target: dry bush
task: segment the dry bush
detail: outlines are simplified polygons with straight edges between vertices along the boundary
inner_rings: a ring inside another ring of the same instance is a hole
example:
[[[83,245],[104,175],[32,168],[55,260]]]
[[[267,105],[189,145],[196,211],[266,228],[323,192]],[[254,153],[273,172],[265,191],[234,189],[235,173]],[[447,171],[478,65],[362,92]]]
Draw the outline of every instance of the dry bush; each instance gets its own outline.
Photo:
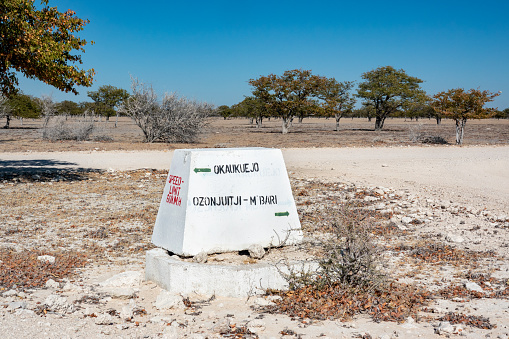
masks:
[[[92,120],[93,119],[85,118],[79,121],[66,121],[66,119],[62,117],[59,117],[55,119],[54,118],[52,123],[47,125],[43,129],[43,138],[51,141],[68,140],[82,141],[89,140],[90,136],[94,130],[94,124]]]
[[[179,96],[175,93],[165,94],[161,104],[158,101],[157,95],[152,87],[145,84],[141,83],[136,79],[132,79],[132,95],[122,103],[119,112],[125,114],[133,119],[137,126],[141,128],[146,142],[154,142],[158,141],[167,142],[177,142],[188,143],[195,142],[205,126],[206,118],[211,111],[212,106],[205,103],[201,103]]]
[[[284,278],[288,281],[291,290],[312,286],[317,289],[321,289],[339,285],[348,288],[355,288],[363,290],[372,290],[381,286],[386,282],[385,275],[380,271],[381,263],[381,249],[372,241],[374,228],[373,220],[368,214],[350,206],[344,206],[335,210],[335,219],[330,228],[332,232],[326,240],[322,240],[320,244],[322,255],[318,262],[319,266],[317,270],[302,269],[298,270],[287,267],[288,274],[282,273]]]

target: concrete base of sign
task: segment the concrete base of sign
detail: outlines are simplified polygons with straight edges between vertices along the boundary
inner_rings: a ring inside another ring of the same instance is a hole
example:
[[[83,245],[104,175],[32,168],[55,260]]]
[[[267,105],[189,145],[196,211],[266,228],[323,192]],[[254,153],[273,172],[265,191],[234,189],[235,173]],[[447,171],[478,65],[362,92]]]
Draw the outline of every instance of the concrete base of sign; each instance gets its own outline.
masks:
[[[185,295],[192,293],[231,297],[245,297],[256,294],[263,294],[266,289],[275,289],[284,290],[288,288],[288,283],[279,272],[278,268],[284,272],[288,272],[288,267],[284,266],[276,268],[275,264],[227,265],[200,264],[187,262],[170,257],[166,250],[158,248],[146,252],[146,266],[145,273],[146,279],[155,282],[161,287],[171,292]],[[307,270],[316,269],[317,264],[313,262],[292,263],[293,268]]]

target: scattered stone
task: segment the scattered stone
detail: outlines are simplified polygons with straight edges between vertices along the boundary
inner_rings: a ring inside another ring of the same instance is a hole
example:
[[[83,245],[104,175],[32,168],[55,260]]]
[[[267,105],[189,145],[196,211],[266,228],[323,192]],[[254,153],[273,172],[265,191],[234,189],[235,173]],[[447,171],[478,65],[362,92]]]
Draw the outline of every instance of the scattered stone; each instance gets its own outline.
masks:
[[[26,309],[27,305],[26,302],[18,301],[14,302],[10,302],[8,305],[7,310],[25,309]]]
[[[260,245],[258,244],[254,244],[250,246],[249,245],[248,251],[251,258],[256,259],[262,259],[266,253],[264,248]]]
[[[201,252],[199,253],[192,258],[193,262],[198,263],[206,263],[208,259],[208,254],[205,252]]]
[[[70,282],[66,282],[62,289],[63,291],[74,292],[82,292],[83,290],[83,288],[74,284]]]
[[[266,325],[265,322],[260,319],[255,319],[251,321],[246,325],[251,332],[256,333],[264,331],[266,329]]]
[[[377,197],[369,196],[365,196],[363,200],[367,202],[377,201],[378,199]]]
[[[104,287],[138,287],[141,283],[143,279],[142,272],[138,271],[127,271],[116,275],[98,284]]]
[[[176,295],[169,292],[165,290],[162,290],[160,294],[158,295],[154,305],[158,310],[171,309],[184,309],[186,308],[180,295]]]
[[[44,304],[48,306],[48,308],[52,310],[53,311],[65,313],[70,313],[74,312],[74,305],[68,303],[66,298],[53,294],[51,295],[50,295],[45,299]]]
[[[46,289],[47,288],[58,289],[60,286],[60,284],[54,280],[53,279],[49,279],[45,284]]]
[[[109,295],[111,298],[116,299],[130,299],[135,298],[138,291],[138,289],[131,288],[127,288],[123,287],[125,288],[101,288],[100,291]]]
[[[114,317],[108,313],[100,313],[95,319],[95,324],[100,325],[113,325],[115,321]]]
[[[16,290],[12,289],[10,290],[9,290],[3,293],[3,297],[7,297],[16,296],[18,295],[18,292]]]
[[[132,319],[134,315],[134,309],[136,308],[136,304],[134,300],[132,299],[131,299],[128,305],[124,305],[120,313],[120,318],[124,320],[128,321]]]
[[[435,333],[440,335],[444,334],[445,335],[454,334],[458,334],[463,331],[463,327],[460,325],[453,325],[449,322],[448,321],[444,321],[439,323],[438,327],[435,328]]]
[[[42,261],[49,262],[47,263],[53,264],[55,262],[55,258],[54,256],[46,255],[41,255],[43,256],[39,256],[38,255],[37,260]]]
[[[410,217],[406,216],[402,218],[401,221],[402,223],[407,224],[411,223],[414,220]]]
[[[258,306],[271,306],[275,305],[275,303],[267,299],[263,298],[257,298],[255,299],[254,300],[254,304]]]
[[[474,282],[468,282],[464,284],[465,288],[471,291],[474,291],[484,293],[484,291],[481,286]]]
[[[446,235],[445,240],[451,242],[457,243],[461,243],[464,242],[464,238],[458,235],[455,235],[450,233]]]
[[[160,316],[157,316],[150,318],[150,322],[153,323],[163,323],[167,324],[171,323],[172,319],[168,317]]]

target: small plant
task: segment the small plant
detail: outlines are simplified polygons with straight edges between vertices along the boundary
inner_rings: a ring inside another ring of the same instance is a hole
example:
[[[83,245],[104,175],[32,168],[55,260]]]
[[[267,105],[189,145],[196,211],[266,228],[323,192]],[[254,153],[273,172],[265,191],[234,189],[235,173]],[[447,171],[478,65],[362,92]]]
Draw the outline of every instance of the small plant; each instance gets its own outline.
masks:
[[[86,118],[82,121],[72,122],[65,121],[65,118],[59,117],[60,118],[54,119],[53,123],[43,128],[43,138],[52,141],[69,140],[82,141],[89,140],[90,136],[94,130],[94,125],[92,120]]]

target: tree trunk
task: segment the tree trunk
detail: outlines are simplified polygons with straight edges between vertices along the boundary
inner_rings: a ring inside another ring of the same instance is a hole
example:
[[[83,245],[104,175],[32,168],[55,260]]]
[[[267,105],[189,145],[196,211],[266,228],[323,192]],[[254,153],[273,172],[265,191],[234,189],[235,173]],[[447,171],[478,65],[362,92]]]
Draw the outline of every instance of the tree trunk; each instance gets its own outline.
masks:
[[[288,132],[289,126],[291,122],[291,119],[286,117],[283,117],[282,120],[282,134],[287,134]]]
[[[456,144],[461,145],[463,140],[464,133],[464,129],[467,119],[456,119]]]
[[[10,115],[6,115],[5,118],[6,116],[6,123],[4,127],[2,128],[6,129],[9,129],[10,125],[10,121],[11,119]]]
[[[20,121],[21,126],[23,126],[23,116],[22,118],[21,116]]]
[[[437,116],[436,119],[437,125],[440,125],[441,123],[441,117]]]
[[[375,130],[377,131],[382,129],[384,124],[385,119],[381,117],[377,116],[376,118],[375,125]]]
[[[339,114],[335,114],[335,116],[336,126],[335,131],[338,131],[339,129],[339,124],[341,117]]]
[[[261,128],[262,124],[262,119],[264,118],[260,116],[259,118],[258,116],[256,120],[257,128]]]
[[[116,118],[114,127],[117,128],[118,122],[119,114],[117,111],[116,116]]]
[[[299,116],[298,121],[300,123],[304,122],[303,121],[304,116],[303,118],[303,116]]]

